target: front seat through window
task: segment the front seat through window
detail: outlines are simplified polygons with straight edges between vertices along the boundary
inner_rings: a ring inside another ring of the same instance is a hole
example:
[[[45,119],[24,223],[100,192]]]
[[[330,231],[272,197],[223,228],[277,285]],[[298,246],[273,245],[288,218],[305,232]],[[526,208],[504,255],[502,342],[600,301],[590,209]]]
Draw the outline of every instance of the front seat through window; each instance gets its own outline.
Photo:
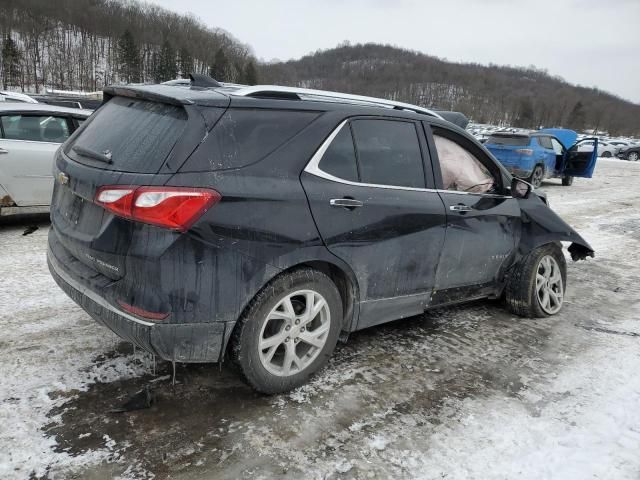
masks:
[[[443,184],[444,189],[470,192],[477,193],[486,193],[493,189],[495,183],[492,175],[488,172],[487,168],[468,151],[453,141],[438,135],[434,135],[434,139],[440,162]]]

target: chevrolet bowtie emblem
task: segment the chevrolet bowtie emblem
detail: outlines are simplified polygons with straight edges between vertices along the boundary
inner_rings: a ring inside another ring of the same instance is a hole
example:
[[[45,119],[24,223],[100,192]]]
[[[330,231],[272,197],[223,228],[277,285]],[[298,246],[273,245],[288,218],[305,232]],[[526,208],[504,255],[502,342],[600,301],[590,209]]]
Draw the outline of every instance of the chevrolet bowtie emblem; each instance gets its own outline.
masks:
[[[57,177],[60,184],[64,185],[68,183],[69,181],[69,176],[62,172],[59,172]]]

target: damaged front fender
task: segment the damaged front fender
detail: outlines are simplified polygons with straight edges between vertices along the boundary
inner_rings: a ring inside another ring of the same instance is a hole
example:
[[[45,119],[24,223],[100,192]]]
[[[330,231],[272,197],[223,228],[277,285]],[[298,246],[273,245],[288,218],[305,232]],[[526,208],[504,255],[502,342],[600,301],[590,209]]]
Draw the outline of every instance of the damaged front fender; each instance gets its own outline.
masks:
[[[595,256],[594,250],[584,238],[580,235],[551,209],[546,204],[542,199],[535,194],[531,194],[528,198],[519,201],[522,214],[522,232],[518,252],[522,257],[534,249],[545,244],[562,241],[572,242],[568,249],[572,259],[576,261]]]

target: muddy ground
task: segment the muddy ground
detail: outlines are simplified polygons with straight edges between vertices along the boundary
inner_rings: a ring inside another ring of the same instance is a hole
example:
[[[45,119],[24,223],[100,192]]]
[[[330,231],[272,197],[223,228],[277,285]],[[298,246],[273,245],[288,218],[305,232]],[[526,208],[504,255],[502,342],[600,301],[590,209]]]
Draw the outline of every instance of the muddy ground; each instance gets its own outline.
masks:
[[[595,177],[564,188],[555,179],[543,185],[554,208],[595,246],[597,258],[569,264],[567,301],[561,313],[549,319],[520,319],[509,314],[499,302],[478,302],[461,307],[437,311],[352,334],[346,344],[340,344],[329,366],[308,385],[289,394],[269,397],[258,395],[243,384],[228,365],[177,366],[175,386],[171,380],[171,367],[122,342],[95,323],[59,290],[46,272],[45,249],[48,224],[45,217],[0,223],[0,265],[3,273],[0,291],[0,424],[0,478],[154,478],[161,479],[274,478],[423,478],[427,479],[496,478],[640,478],[640,204],[640,163],[600,160]],[[154,401],[150,408],[126,413],[112,413],[134,394],[147,387]],[[39,226],[32,234],[21,235],[29,225]]]

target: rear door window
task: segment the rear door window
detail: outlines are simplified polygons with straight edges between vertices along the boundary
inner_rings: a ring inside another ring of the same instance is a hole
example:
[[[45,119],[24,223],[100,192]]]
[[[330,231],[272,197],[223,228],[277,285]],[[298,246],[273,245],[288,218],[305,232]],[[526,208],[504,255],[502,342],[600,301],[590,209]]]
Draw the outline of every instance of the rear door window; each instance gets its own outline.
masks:
[[[553,146],[549,137],[543,136],[540,136],[536,137],[540,146],[546,149],[553,149]]]
[[[346,123],[333,140],[328,148],[325,152],[319,164],[319,168],[323,171],[338,178],[355,182],[358,181],[358,174],[354,146],[350,126]]]
[[[103,156],[110,159],[110,163],[102,162],[101,167],[129,172],[146,173],[156,173],[167,158],[173,147],[183,133],[187,120],[187,114],[183,107],[161,103],[123,97],[114,97],[100,108],[83,128],[75,142],[66,149],[66,153],[75,161],[96,165],[96,159],[90,157]]]
[[[551,141],[552,147],[556,155],[561,155],[563,154],[565,149],[564,148],[562,144],[557,140],[555,138],[551,138]]]
[[[56,143],[63,143],[69,136],[69,128],[68,119],[65,117],[46,115],[10,115],[1,117],[3,136],[4,139]]]
[[[425,188],[424,171],[418,134],[414,122],[376,119],[359,119],[351,122],[356,148],[361,182],[372,184],[419,188]]]

